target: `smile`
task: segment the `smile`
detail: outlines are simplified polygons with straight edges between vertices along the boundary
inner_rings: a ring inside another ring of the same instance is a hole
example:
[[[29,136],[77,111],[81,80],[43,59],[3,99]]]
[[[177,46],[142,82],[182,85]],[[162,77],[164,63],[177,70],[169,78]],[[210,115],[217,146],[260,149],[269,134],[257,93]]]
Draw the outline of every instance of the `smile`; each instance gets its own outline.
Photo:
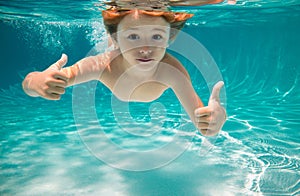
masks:
[[[147,62],[155,60],[153,59],[146,59],[143,58],[139,59],[135,59],[141,62]]]

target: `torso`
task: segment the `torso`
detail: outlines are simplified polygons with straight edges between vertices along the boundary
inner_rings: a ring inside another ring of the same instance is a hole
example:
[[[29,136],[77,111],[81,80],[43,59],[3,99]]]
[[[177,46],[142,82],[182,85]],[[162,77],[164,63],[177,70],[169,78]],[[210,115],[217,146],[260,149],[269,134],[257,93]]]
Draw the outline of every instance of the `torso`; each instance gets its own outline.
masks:
[[[147,79],[141,78],[140,79],[127,77],[125,73],[119,69],[118,70],[119,60],[119,56],[113,60],[109,64],[102,74],[100,81],[110,89],[119,100],[126,101],[151,102],[159,98],[163,93],[163,92],[169,88],[169,86],[160,82],[156,79],[157,73],[151,77]],[[170,58],[175,58],[166,53],[166,57],[161,61],[169,61]],[[160,62],[157,69],[162,66]],[[169,64],[171,62],[166,62]]]
[[[130,97],[132,101],[147,102],[149,102],[158,99],[168,87],[165,85],[161,83],[154,81],[150,81],[152,82],[147,82],[142,84],[136,88],[134,90]]]

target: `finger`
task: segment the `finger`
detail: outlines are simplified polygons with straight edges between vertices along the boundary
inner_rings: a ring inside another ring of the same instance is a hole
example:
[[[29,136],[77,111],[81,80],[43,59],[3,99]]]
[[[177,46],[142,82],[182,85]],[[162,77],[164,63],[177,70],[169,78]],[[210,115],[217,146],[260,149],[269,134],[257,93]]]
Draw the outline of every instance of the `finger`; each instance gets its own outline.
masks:
[[[208,129],[209,125],[208,123],[198,123],[197,126],[198,129]]]
[[[53,87],[47,90],[47,93],[52,94],[56,94],[60,95],[65,93],[65,88],[59,87],[60,86],[56,86],[54,87]]]
[[[59,72],[54,74],[54,78],[61,80],[62,80],[67,83],[69,79],[67,75],[63,72]]]
[[[56,86],[65,88],[67,86],[67,82],[59,79],[55,79],[57,80],[52,80],[52,81],[47,83],[48,85],[52,87],[56,87]]]
[[[224,83],[223,81],[220,81],[214,85],[209,101],[208,105],[210,105],[210,102],[214,101],[213,100],[218,102],[219,104],[220,102],[220,96],[219,96],[221,88],[223,87]]]
[[[200,129],[201,134],[204,136],[215,136],[218,132],[219,131],[215,131],[210,129]]]
[[[199,117],[210,116],[212,112],[212,109],[209,107],[200,107],[202,108],[197,108],[194,113],[195,115],[195,117]]]
[[[55,63],[48,68],[50,68],[56,70],[61,70],[64,65],[66,65],[68,59],[66,54],[62,54],[61,58]]]
[[[47,93],[43,95],[44,98],[50,100],[59,100],[61,96],[61,95],[54,93]]]
[[[52,93],[50,94],[52,95],[50,95],[53,100],[60,100],[61,96],[60,94]]]
[[[201,117],[197,118],[196,116],[195,121],[198,122],[203,122],[208,123],[212,122],[212,117],[210,116],[203,116],[205,117]]]
[[[208,130],[207,128],[202,128],[204,129],[200,129],[201,134],[205,136],[207,136]]]

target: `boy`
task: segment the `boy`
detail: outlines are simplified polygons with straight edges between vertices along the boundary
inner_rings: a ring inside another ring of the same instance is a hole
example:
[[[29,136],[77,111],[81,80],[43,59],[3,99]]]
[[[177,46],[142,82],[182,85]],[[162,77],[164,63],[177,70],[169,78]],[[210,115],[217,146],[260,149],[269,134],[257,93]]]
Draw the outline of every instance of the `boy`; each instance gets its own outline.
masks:
[[[124,101],[130,101],[149,102],[158,98],[166,89],[171,88],[178,98],[196,127],[206,136],[212,136],[218,133],[225,121],[226,117],[226,113],[224,109],[220,104],[219,95],[223,82],[219,82],[215,85],[210,98],[208,106],[205,107],[193,88],[187,71],[177,59],[166,52],[168,42],[176,36],[174,29],[181,29],[187,19],[191,17],[191,14],[168,12],[163,11],[127,10],[122,11],[111,9],[102,12],[104,23],[114,43],[118,46],[115,50],[94,56],[88,57],[81,60],[72,66],[66,68],[62,68],[67,62],[67,56],[63,54],[61,59],[42,72],[33,72],[28,74],[24,80],[22,85],[25,92],[32,97],[40,96],[46,99],[54,100],[58,100],[65,91],[65,87],[92,80],[98,80],[108,87],[116,97]]]

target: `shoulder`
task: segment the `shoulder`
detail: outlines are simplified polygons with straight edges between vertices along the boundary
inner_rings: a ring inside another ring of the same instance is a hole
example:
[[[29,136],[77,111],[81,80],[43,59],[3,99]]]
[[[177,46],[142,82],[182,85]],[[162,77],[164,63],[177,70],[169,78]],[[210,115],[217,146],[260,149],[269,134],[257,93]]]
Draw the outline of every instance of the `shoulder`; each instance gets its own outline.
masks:
[[[182,73],[189,79],[190,79],[190,77],[187,71],[180,61],[175,57],[172,55],[168,53],[167,52],[161,62],[165,63],[165,64],[177,69],[178,70]]]
[[[113,55],[113,52],[104,52],[106,53],[97,54],[97,55],[92,57],[95,62],[95,65],[96,63],[99,67],[100,68],[104,69],[108,66],[109,66],[113,58],[112,59]]]
[[[168,53],[166,53],[163,59],[162,59],[158,68],[156,76],[158,80],[159,81],[167,86],[172,88],[173,90],[175,89],[179,89],[184,88],[183,86],[189,82],[189,84],[191,80],[189,75],[186,69],[185,68],[177,58]]]
[[[112,51],[98,54],[94,56],[92,56],[85,58],[85,63],[90,64],[92,67],[93,65],[95,69],[100,70],[110,69],[111,66],[115,60],[119,58],[120,54],[120,52],[116,50],[114,51]]]

